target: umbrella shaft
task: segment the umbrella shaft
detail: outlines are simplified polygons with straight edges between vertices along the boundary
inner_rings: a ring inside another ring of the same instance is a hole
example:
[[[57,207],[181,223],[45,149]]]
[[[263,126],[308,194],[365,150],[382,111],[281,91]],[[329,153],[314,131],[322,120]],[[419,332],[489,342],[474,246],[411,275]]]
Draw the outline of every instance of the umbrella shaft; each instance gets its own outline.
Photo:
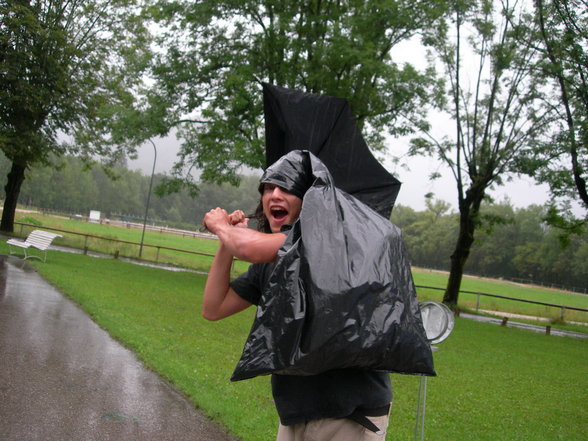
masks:
[[[414,435],[414,440],[417,441],[418,440],[423,441],[424,439],[425,416],[426,404],[427,377],[422,375],[420,379],[419,390],[419,394],[417,404],[416,419]],[[419,437],[419,428],[420,430],[420,439]]]

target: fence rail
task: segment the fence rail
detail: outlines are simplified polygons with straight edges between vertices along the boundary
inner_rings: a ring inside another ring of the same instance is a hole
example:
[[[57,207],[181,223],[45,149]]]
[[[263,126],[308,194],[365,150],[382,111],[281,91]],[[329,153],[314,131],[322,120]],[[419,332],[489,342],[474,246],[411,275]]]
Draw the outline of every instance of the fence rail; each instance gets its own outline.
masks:
[[[460,290],[460,295],[461,293],[468,294],[472,294],[477,296],[476,307],[476,312],[479,312],[480,301],[480,297],[484,296],[489,297],[497,298],[525,303],[533,304],[543,306],[551,307],[560,309],[561,313],[560,316],[561,320],[564,320],[565,310],[571,310],[583,312],[588,312],[588,308],[584,308],[572,306],[551,303],[517,298],[488,293],[479,292],[464,290]],[[418,288],[437,290],[445,291],[445,288],[434,287],[430,286],[418,285],[414,285]]]
[[[88,250],[88,239],[94,239],[131,245],[139,247],[142,243],[130,241],[83,233],[43,226],[43,230],[49,230],[84,237],[84,254],[87,254]],[[159,245],[143,243],[142,247],[149,247],[157,250],[155,262],[158,263],[161,250],[165,250],[185,253],[205,256],[210,257],[214,257],[214,254],[190,250],[181,249]],[[23,227],[28,227],[37,228],[37,226],[33,224],[15,222],[15,225],[20,225],[20,234],[23,234]],[[200,237],[205,236],[202,234],[194,233],[195,237]],[[161,231],[160,229],[156,229],[156,231]],[[176,235],[178,230],[175,230]]]

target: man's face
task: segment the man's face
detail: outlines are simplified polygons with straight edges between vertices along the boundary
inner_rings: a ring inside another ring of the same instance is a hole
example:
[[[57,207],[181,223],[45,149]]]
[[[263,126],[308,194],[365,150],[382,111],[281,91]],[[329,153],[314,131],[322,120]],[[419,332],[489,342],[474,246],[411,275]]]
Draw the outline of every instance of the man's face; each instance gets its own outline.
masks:
[[[275,185],[266,183],[263,187],[262,200],[262,205],[264,214],[268,220],[272,233],[280,232],[282,225],[291,225],[296,221],[300,213],[302,204],[302,199]]]

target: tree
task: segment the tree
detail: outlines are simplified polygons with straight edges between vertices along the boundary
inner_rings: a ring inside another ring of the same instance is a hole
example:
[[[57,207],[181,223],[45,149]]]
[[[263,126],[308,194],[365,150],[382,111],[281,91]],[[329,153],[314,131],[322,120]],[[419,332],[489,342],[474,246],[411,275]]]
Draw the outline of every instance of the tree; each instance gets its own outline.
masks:
[[[150,181],[150,176],[144,176],[138,171],[131,171],[121,165],[114,167],[109,171],[117,176],[113,180],[99,164],[88,164],[78,157],[67,155],[53,161],[51,166],[39,166],[31,169],[21,191],[22,202],[33,208],[55,211],[72,214],[88,214],[89,210],[100,210],[103,217],[133,219],[142,222],[145,211],[145,197]],[[199,195],[195,198],[185,191],[152,198],[148,215],[149,219],[185,224],[181,227],[194,229],[194,225],[200,226],[205,213],[209,211],[211,207],[222,206],[229,210],[244,209],[248,215],[254,212],[260,197],[258,190],[259,176],[241,176],[239,188],[226,183],[219,185],[205,183],[201,185]],[[0,151],[0,177],[5,170],[6,159]],[[154,179],[155,184],[162,180],[164,175],[155,174]],[[59,167],[53,166],[58,162]]]
[[[131,105],[135,100],[132,89],[141,81],[140,69],[148,57],[147,32],[138,16],[137,0],[0,0],[0,147],[12,164],[5,188],[6,194],[0,229],[9,232],[13,230],[14,214],[26,170],[35,164],[49,164],[52,157],[58,157],[67,153],[80,155],[89,158],[99,155],[111,158],[118,158],[130,145],[119,144],[110,135],[110,129],[118,111]],[[67,137],[75,141],[68,144],[59,141]]]
[[[549,123],[550,111],[538,111],[539,90],[538,79],[529,75],[529,66],[535,59],[536,53],[532,48],[519,45],[513,32],[512,22],[522,18],[519,9],[504,1],[496,11],[492,0],[462,2],[458,0],[453,3],[453,19],[432,31],[427,41],[446,73],[449,99],[443,108],[455,122],[455,134],[441,139],[426,132],[426,136],[411,140],[411,154],[434,154],[448,166],[455,179],[458,194],[459,226],[458,238],[450,258],[451,263],[448,283],[443,302],[456,308],[464,267],[475,239],[475,233],[482,223],[480,208],[491,185],[500,185],[521,149]],[[463,65],[466,54],[472,62],[467,66]],[[474,79],[470,84],[467,80],[468,76]],[[463,35],[467,28],[470,35]]]
[[[175,1],[165,0],[153,9],[153,15],[166,31],[160,44],[167,49],[159,58],[154,68],[155,85],[149,97],[153,114],[165,114],[165,121],[171,127],[178,124],[183,143],[174,174],[190,182],[193,168],[201,169],[201,179],[212,182],[235,181],[240,167],[244,165],[256,169],[264,167],[263,111],[261,98],[261,84],[265,82],[295,89],[347,98],[368,141],[373,148],[382,147],[385,133],[406,134],[415,128],[403,116],[410,115],[412,120],[424,125],[422,109],[432,99],[436,84],[433,71],[419,72],[410,64],[400,65],[391,58],[391,49],[432,25],[444,11],[445,1],[370,0],[366,1],[229,0]]]
[[[495,277],[514,277],[516,273],[510,264],[514,254],[514,248],[518,244],[520,235],[520,225],[515,224],[515,215],[513,207],[508,203],[500,204],[483,204],[480,211],[480,215],[483,220],[482,224],[476,235],[476,239],[466,265],[466,269],[468,273],[472,272],[479,275]]]
[[[546,81],[548,85],[544,106],[554,110],[558,116],[547,136],[543,135],[520,156],[517,166],[519,170],[534,177],[539,182],[549,184],[552,197],[548,220],[566,233],[584,234],[588,223],[588,192],[586,182],[588,178],[588,3],[584,0],[534,0],[534,21],[519,31],[520,44],[537,47],[541,55],[539,62],[535,64],[533,74]],[[570,209],[570,202],[576,202],[585,214],[581,217],[579,209],[575,215]]]
[[[404,219],[403,233],[409,252],[411,263],[428,268],[440,269],[447,270],[447,263],[443,251],[451,246],[451,241],[455,239],[456,230],[455,225],[455,215],[446,213],[450,210],[450,205],[446,202],[438,200],[434,201],[430,198],[426,198],[426,204],[427,210],[423,212],[419,212],[408,225]],[[397,214],[403,215],[406,209],[401,209],[399,213],[393,213],[392,218],[393,222],[398,218]],[[396,211],[400,207],[394,207]]]

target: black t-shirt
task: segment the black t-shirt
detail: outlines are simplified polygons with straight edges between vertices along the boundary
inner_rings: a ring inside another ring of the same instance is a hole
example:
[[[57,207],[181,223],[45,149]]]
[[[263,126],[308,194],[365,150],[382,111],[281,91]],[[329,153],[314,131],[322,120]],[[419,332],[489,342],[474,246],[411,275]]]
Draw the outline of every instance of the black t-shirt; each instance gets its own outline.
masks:
[[[292,425],[322,418],[345,418],[358,411],[381,408],[390,404],[392,396],[390,377],[388,373],[364,370],[346,369],[341,369],[310,376],[283,375],[273,374],[271,379],[273,397],[281,423],[285,425]],[[247,272],[231,282],[231,287],[242,298],[256,305],[259,303],[262,291],[268,280],[274,264],[252,264]]]

